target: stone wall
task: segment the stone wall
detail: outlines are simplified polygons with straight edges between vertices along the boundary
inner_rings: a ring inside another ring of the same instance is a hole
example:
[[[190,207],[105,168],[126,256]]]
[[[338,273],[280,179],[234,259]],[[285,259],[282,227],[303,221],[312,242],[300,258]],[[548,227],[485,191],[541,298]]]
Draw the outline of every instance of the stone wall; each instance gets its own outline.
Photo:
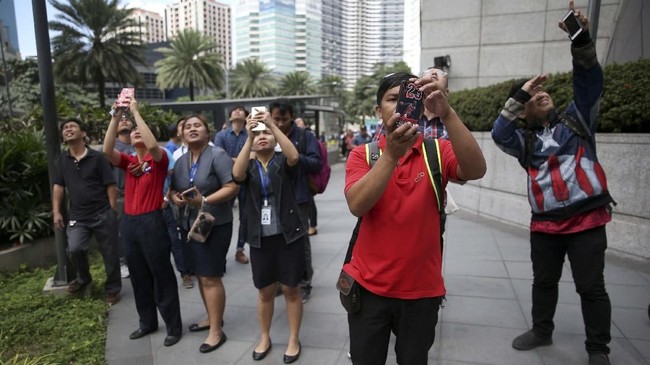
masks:
[[[613,221],[607,226],[609,250],[641,259],[650,259],[650,170],[650,134],[600,134],[596,136],[599,159],[607,175],[610,193],[618,204],[614,209]],[[478,181],[469,182],[463,186],[449,184],[448,188],[457,204],[464,210],[524,228],[528,227],[530,220],[530,208],[527,197],[525,171],[519,165],[516,159],[499,150],[488,132],[473,133],[480,144],[486,159],[488,169],[484,178]]]

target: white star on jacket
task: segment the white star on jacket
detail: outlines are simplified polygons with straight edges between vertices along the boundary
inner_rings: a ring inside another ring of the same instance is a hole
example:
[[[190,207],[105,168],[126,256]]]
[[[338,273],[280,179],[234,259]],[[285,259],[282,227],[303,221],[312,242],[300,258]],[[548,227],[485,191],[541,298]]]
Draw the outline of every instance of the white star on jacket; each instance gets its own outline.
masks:
[[[537,136],[542,142],[543,143],[541,151],[542,152],[551,147],[559,147],[559,145],[553,138],[553,130],[556,128],[550,129],[546,126],[542,135],[537,135]]]

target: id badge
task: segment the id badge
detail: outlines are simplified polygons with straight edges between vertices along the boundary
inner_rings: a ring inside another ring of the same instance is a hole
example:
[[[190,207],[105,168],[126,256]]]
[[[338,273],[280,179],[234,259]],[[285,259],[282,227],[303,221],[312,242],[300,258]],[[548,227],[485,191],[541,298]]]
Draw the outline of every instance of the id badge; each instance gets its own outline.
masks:
[[[261,209],[261,224],[264,225],[270,225],[271,223],[271,209],[270,207],[266,207]]]

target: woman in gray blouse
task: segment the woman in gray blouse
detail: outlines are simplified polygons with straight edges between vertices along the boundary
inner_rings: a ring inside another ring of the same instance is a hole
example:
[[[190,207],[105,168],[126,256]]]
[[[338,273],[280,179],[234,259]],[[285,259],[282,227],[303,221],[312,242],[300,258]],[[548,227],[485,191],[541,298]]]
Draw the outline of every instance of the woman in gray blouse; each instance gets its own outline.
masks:
[[[187,118],[183,128],[183,138],[188,146],[188,151],[176,161],[170,194],[172,199],[180,208],[180,226],[182,234],[185,238],[189,229],[198,216],[201,206],[215,218],[213,226],[204,244],[190,239],[185,246],[184,253],[186,266],[197,275],[200,290],[207,314],[207,320],[192,324],[188,329],[193,332],[209,330],[207,337],[198,350],[203,353],[214,351],[228,339],[221,329],[222,320],[225,307],[225,289],[221,279],[225,273],[226,257],[232,234],[232,211],[229,201],[238,194],[239,188],[232,180],[232,160],[222,148],[209,146],[210,136],[207,120],[201,115],[194,115]]]

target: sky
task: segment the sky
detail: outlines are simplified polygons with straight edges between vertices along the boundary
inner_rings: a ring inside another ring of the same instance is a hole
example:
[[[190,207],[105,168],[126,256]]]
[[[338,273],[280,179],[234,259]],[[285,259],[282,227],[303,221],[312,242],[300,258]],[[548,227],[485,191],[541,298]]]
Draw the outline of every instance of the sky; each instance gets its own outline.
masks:
[[[20,52],[23,58],[34,56],[37,54],[32,10],[32,1],[26,0],[15,0],[14,3],[18,28],[18,39]],[[121,4],[130,7],[136,7],[164,14],[165,5],[178,2],[174,0],[134,0],[132,1],[121,1]],[[46,2],[48,19],[53,20],[56,15],[55,9],[51,6],[47,0],[40,0]],[[221,0],[218,2],[228,4],[232,2],[229,0]],[[54,36],[51,33],[50,37]]]

